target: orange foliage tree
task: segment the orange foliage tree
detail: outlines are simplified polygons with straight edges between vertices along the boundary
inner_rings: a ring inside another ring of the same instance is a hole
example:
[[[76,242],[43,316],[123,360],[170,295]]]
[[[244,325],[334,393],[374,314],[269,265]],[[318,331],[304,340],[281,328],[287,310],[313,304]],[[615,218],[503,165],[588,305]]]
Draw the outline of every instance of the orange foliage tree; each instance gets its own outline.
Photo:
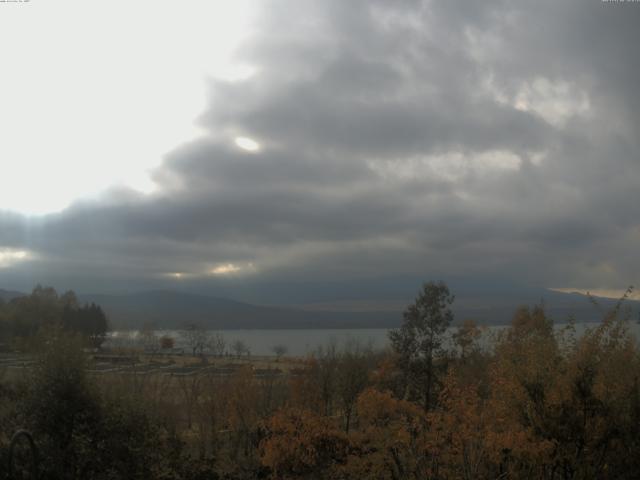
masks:
[[[347,462],[341,469],[341,473],[347,478],[370,478],[395,480],[428,478],[434,473],[435,459],[429,433],[429,423],[423,409],[415,403],[395,398],[389,391],[381,392],[370,387],[360,395],[357,402],[360,429],[350,435],[351,446]]]
[[[260,457],[262,464],[268,467],[272,474],[272,478],[285,479],[307,478],[310,473],[328,472],[329,477],[334,469],[345,461],[348,448],[348,441],[346,436],[330,419],[308,410],[293,408],[294,409],[281,410],[271,417],[264,425],[265,437],[261,442],[259,448]]]

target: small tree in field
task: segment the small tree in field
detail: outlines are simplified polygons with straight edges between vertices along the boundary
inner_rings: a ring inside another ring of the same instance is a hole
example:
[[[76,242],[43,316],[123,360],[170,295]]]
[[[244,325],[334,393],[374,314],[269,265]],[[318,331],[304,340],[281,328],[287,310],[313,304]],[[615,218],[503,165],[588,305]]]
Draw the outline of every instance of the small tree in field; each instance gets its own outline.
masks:
[[[453,314],[450,308],[454,298],[444,282],[427,282],[424,286],[414,303],[408,306],[403,315],[404,321],[401,327],[390,332],[389,336],[393,349],[399,358],[399,366],[404,375],[408,392],[414,396],[420,398],[425,410],[428,411],[435,397],[434,390],[436,375],[434,360],[441,350],[443,336],[453,319]]]
[[[191,350],[193,356],[200,355],[202,356],[209,342],[209,334],[202,325],[196,323],[186,324],[184,329],[181,333],[184,342]]]
[[[244,353],[248,353],[249,351],[248,347],[246,345],[243,341],[238,339],[234,341],[231,347],[233,351],[239,359]]]
[[[167,335],[163,335],[160,339],[160,348],[164,350],[168,350],[173,349],[175,345],[175,341],[173,337]]]
[[[272,352],[276,355],[277,359],[277,361],[279,361],[281,357],[287,354],[288,350],[288,349],[285,345],[279,344],[278,345],[274,345],[271,349]]]
[[[208,347],[212,354],[217,357],[221,357],[224,355],[226,347],[226,342],[223,335],[220,333],[214,333],[216,334],[211,334],[209,338]]]

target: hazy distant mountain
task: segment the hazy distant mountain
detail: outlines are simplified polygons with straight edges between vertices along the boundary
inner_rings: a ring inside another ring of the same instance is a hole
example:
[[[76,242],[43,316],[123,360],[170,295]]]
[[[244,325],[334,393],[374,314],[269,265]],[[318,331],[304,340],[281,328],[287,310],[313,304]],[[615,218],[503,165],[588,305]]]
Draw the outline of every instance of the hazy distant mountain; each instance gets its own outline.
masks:
[[[618,300],[608,298],[592,297],[597,302],[597,306],[592,303],[587,296],[579,293],[567,293],[544,289],[531,289],[509,293],[494,293],[488,292],[478,295],[469,294],[457,296],[454,305],[454,310],[457,319],[472,318],[481,324],[504,324],[510,321],[516,308],[522,305],[533,306],[542,302],[548,315],[557,322],[565,322],[572,316],[576,322],[599,322],[607,312],[614,308]],[[640,302],[628,300],[623,303],[623,311],[629,308],[632,319],[637,319],[640,311]]]
[[[26,294],[20,292],[12,291],[11,291],[0,289],[0,299],[5,300],[3,301],[8,301],[12,299],[18,297],[23,296]]]
[[[572,317],[578,322],[596,322],[601,320],[606,312],[615,307],[617,300],[607,298],[593,297],[599,306],[594,305],[587,296],[579,293],[566,293],[543,289],[515,289],[511,291],[493,291],[488,289],[479,293],[474,293],[470,288],[456,295],[453,309],[456,321],[473,318],[477,323],[486,325],[505,324],[510,322],[516,309],[521,305],[532,306],[542,303],[548,315],[557,322],[564,323]],[[313,303],[299,307],[313,311],[342,311],[347,312],[386,311],[395,313],[396,322],[400,321],[401,313],[413,299],[407,298],[401,301],[367,301]],[[623,303],[623,312],[630,308],[630,316],[637,320],[640,312],[640,302],[628,300]]]
[[[387,304],[381,309],[374,300],[370,303],[359,301],[356,308],[343,301],[338,304],[314,304],[306,306],[286,307],[260,306],[228,299],[175,291],[151,291],[119,295],[80,295],[82,302],[94,302],[102,306],[109,317],[114,328],[136,328],[147,322],[155,324],[159,328],[178,328],[189,323],[199,323],[210,328],[222,329],[283,328],[339,328],[394,327],[400,324],[404,307],[410,301]],[[614,307],[616,300],[598,298],[601,309],[596,308],[585,295],[540,289],[520,292],[500,293],[484,292],[478,295],[466,294],[457,296],[454,305],[456,321],[471,318],[482,324],[504,324],[510,321],[516,308],[521,305],[533,305],[543,302],[548,313],[557,322],[565,322],[571,315],[579,322],[600,321],[604,312]],[[640,310],[640,301],[627,301],[624,306],[631,309],[631,315],[636,319]]]
[[[93,302],[103,307],[114,329],[137,328],[148,322],[159,328],[179,328],[190,323],[198,323],[213,329],[338,328],[388,328],[398,326],[402,320],[402,312],[413,299],[407,298],[396,300],[362,300],[312,303],[292,306],[262,306],[223,298],[177,291],[156,290],[118,295],[98,294],[79,295],[80,302]],[[615,306],[616,300],[605,298],[596,298],[600,308],[595,307],[586,296],[578,293],[566,293],[543,289],[517,289],[509,290],[479,289],[475,293],[470,287],[457,294],[453,307],[456,322],[471,318],[480,324],[505,324],[510,322],[516,308],[522,305],[534,305],[543,302],[547,313],[557,322],[566,322],[572,315],[577,322],[592,322],[601,320],[604,313]],[[640,302],[628,300],[623,304],[634,320],[640,318]],[[25,293],[0,289],[0,297],[6,302]]]
[[[174,291],[152,291],[120,295],[81,295],[80,300],[84,302],[94,302],[102,306],[115,328],[138,327],[147,322],[154,324],[158,327],[177,328],[189,323],[199,323],[212,328],[339,328],[343,327],[354,328],[378,326],[394,326],[397,322],[397,315],[389,312],[310,312],[300,309],[254,305],[227,299]]]

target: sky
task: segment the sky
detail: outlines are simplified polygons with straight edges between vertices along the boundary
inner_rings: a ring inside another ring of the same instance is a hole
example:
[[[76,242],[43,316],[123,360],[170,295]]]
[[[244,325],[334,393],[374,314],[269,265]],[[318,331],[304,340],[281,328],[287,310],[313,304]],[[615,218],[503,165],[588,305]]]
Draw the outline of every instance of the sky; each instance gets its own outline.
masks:
[[[528,286],[618,292],[637,281],[640,264],[640,95],[640,28],[640,4],[631,2],[569,1],[324,1],[114,2],[32,0],[0,4],[0,40],[3,44],[0,94],[0,288],[27,290],[38,282],[83,292],[117,292],[156,288],[174,288],[268,303],[291,303],[390,297],[415,291],[423,280],[443,279],[468,288]]]

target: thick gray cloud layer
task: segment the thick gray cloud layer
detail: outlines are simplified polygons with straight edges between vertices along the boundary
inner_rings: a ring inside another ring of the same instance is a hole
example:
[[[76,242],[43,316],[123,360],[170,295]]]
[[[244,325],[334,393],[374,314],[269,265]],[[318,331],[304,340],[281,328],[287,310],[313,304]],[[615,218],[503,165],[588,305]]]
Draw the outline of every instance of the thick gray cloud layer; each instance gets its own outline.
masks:
[[[351,285],[377,278],[464,277],[551,286],[618,287],[635,282],[640,262],[637,246],[640,239],[640,101],[637,90],[640,83],[640,5],[576,1],[559,2],[365,1],[289,1],[269,2],[251,39],[240,49],[239,60],[256,67],[256,74],[240,82],[211,81],[210,103],[199,121],[209,134],[170,152],[154,175],[159,191],[148,197],[125,191],[110,192],[99,201],[78,203],[61,213],[34,220],[7,213],[0,215],[0,246],[35,251],[35,257],[2,270],[13,281],[57,280],[79,289],[136,287],[174,282],[166,273],[182,272],[182,282],[221,288],[231,285],[338,280]],[[235,136],[253,137],[262,147],[258,153],[245,152],[232,144]]]

